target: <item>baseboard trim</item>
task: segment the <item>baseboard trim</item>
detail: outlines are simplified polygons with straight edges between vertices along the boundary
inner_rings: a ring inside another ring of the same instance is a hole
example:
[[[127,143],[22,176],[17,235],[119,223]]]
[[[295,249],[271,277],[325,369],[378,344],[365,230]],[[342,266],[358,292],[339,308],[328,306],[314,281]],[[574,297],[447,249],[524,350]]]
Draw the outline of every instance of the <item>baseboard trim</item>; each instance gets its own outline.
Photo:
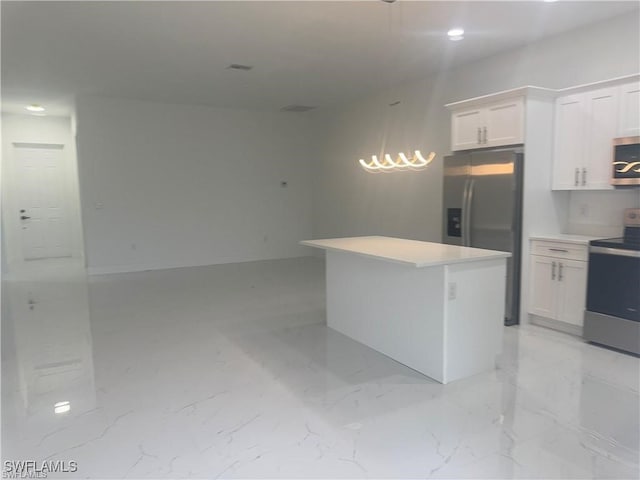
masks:
[[[103,275],[107,274],[130,273],[164,269],[177,268],[175,267],[166,266],[136,265],[126,265],[122,266],[117,266],[95,267],[88,267],[87,270],[88,275]]]
[[[87,272],[89,276],[140,272],[162,270],[167,270],[181,268],[199,267],[237,263],[244,263],[260,261],[281,260],[297,258],[309,257],[309,255],[296,255],[292,256],[267,258],[243,259],[230,259],[226,261],[207,262],[171,264],[172,263],[162,264],[144,264],[122,265],[99,267],[88,267]]]
[[[529,314],[529,322],[536,325],[556,330],[573,335],[583,338],[583,327],[556,320],[550,319],[532,314]]]

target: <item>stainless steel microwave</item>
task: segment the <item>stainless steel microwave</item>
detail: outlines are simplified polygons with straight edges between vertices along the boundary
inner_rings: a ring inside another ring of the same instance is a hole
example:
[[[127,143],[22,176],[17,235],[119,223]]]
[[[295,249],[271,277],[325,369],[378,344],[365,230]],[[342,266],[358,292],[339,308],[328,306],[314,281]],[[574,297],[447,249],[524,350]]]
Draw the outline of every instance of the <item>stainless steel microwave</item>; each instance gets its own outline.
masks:
[[[611,185],[640,185],[640,136],[629,137],[615,138],[613,141],[613,151],[612,170]]]

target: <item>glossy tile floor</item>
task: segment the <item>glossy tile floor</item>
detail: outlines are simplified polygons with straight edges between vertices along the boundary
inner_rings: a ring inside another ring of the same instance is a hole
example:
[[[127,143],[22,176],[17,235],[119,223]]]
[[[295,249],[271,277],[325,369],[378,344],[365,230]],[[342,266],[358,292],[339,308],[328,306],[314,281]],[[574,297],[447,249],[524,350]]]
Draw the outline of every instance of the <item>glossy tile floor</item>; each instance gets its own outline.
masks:
[[[2,326],[2,454],[4,460],[76,460],[79,471],[50,477],[111,478],[639,478],[639,359],[584,343],[580,339],[533,326],[505,329],[504,351],[497,370],[443,386],[325,327],[323,260],[315,258],[297,259],[93,277],[87,286],[78,267],[45,261],[6,282]],[[54,414],[54,403],[69,402],[67,413]]]

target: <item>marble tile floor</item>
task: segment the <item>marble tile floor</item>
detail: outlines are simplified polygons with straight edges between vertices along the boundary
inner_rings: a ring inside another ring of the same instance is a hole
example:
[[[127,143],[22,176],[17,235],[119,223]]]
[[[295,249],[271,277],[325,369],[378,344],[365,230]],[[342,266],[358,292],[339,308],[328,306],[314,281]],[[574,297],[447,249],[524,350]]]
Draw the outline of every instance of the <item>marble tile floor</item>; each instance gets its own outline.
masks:
[[[535,326],[510,327],[505,329],[504,348],[496,370],[444,386],[326,327],[324,305],[324,270],[322,258],[304,258],[92,277],[87,283],[78,265],[51,264],[10,278],[3,284],[2,351],[2,460],[77,461],[77,472],[51,473],[48,478],[599,478],[639,479],[639,358],[584,343],[577,338]],[[67,401],[68,412],[54,413],[54,404]]]

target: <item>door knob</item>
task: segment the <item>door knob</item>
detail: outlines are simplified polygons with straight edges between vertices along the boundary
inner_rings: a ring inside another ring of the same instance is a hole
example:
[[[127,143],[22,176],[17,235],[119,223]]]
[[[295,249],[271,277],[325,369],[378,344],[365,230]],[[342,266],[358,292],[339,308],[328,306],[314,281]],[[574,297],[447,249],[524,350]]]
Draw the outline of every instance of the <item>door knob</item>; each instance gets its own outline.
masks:
[[[23,215],[19,218],[22,220],[30,219],[31,217]]]

